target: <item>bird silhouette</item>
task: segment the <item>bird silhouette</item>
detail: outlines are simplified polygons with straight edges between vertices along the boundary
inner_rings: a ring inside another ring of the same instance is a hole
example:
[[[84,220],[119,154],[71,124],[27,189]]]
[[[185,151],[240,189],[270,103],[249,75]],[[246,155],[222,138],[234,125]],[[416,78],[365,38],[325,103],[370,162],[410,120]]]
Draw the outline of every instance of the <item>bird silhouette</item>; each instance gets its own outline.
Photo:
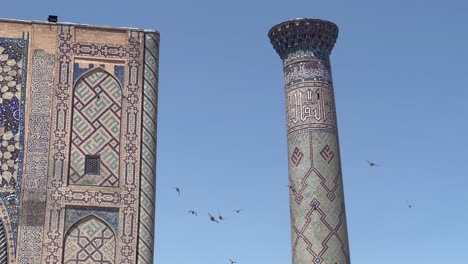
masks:
[[[406,203],[407,201],[408,208],[410,208],[410,209],[415,206],[414,203],[410,203],[407,199]]]
[[[214,216],[212,216],[209,212],[208,214],[209,216],[211,221],[214,222],[219,223]]]
[[[231,264],[236,264],[237,262],[237,261],[230,259],[229,260]]]
[[[382,166],[380,165],[375,163],[368,160],[367,161],[370,167],[371,166]]]
[[[235,209],[237,210],[231,210],[234,212],[239,213],[244,210],[242,209]]]
[[[218,209],[218,216],[219,220],[223,221],[224,219],[224,218],[220,213]]]
[[[190,210],[187,212],[193,215],[198,216],[197,212],[193,210]]]
[[[179,187],[173,187],[173,189],[175,189],[178,194],[179,198],[180,197],[181,191]]]
[[[286,185],[284,186],[288,187],[291,191],[296,192],[296,190],[293,185],[289,184],[291,185]]]

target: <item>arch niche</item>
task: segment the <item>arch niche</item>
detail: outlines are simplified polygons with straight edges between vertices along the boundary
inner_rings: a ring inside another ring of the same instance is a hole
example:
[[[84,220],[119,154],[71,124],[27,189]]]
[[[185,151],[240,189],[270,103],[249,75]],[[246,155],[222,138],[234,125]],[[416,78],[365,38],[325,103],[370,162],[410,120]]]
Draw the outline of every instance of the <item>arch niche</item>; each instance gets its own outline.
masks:
[[[76,82],[74,86],[73,96],[72,129],[71,136],[69,184],[106,187],[118,187],[119,183],[120,140],[121,134],[122,89],[118,80],[108,72],[101,68],[96,68],[82,75]]]
[[[116,247],[116,239],[111,227],[107,225],[104,221],[94,215],[90,215],[80,220],[69,228],[65,236],[64,245],[63,264],[84,264],[90,263],[111,264],[115,263]]]

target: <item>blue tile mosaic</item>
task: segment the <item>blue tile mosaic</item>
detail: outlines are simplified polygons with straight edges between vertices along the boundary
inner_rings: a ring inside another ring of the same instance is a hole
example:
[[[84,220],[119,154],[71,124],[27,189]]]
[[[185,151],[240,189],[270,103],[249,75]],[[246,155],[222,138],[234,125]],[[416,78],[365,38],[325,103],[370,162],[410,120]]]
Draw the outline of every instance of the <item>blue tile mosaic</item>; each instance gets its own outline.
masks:
[[[74,63],[74,66],[73,79],[75,83],[77,79],[89,70],[94,68],[94,64],[88,64],[88,67],[81,68],[79,63]]]
[[[28,40],[22,39],[0,38],[0,68],[1,70],[0,79],[0,150],[1,154],[0,161],[1,166],[0,171],[0,196],[7,210],[13,235],[13,242],[16,249],[18,226],[18,220],[21,191],[21,184],[24,149],[24,103],[26,82],[28,45]]]
[[[116,65],[115,67],[114,65],[114,74],[117,79],[118,79],[121,84],[124,84],[124,80],[125,70],[124,66],[120,66]]]

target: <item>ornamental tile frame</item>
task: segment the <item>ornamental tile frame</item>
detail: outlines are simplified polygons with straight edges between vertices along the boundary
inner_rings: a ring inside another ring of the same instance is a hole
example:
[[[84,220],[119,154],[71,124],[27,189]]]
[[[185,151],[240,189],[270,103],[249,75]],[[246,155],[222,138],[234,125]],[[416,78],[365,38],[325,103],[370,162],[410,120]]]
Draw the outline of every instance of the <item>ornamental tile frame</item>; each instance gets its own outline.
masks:
[[[88,206],[110,206],[119,208],[119,236],[117,240],[116,259],[121,259],[120,263],[134,263],[137,254],[138,224],[138,215],[139,207],[137,201],[139,197],[139,167],[138,161],[140,157],[139,146],[134,142],[139,142],[140,138],[141,114],[140,115],[142,92],[141,82],[142,83],[144,36],[142,32],[129,31],[128,44],[124,46],[101,45],[90,43],[74,43],[74,26],[63,25],[58,27],[59,59],[57,90],[55,96],[55,114],[52,129],[53,133],[52,138],[53,154],[49,162],[48,201],[49,212],[46,216],[45,226],[46,226],[44,243],[45,253],[43,257],[43,263],[56,263],[62,261],[63,255],[63,245],[58,241],[63,241],[64,237],[63,231],[64,227],[65,205],[77,205],[84,202]],[[67,184],[67,174],[69,163],[69,146],[67,142],[70,136],[71,122],[70,117],[73,83],[73,62],[75,56],[99,58],[116,58],[125,60],[126,68],[125,75],[124,94],[127,94],[122,111],[121,127],[124,137],[121,157],[123,162],[120,167],[122,178],[120,188],[102,188],[95,191],[88,190],[82,191],[78,187]]]

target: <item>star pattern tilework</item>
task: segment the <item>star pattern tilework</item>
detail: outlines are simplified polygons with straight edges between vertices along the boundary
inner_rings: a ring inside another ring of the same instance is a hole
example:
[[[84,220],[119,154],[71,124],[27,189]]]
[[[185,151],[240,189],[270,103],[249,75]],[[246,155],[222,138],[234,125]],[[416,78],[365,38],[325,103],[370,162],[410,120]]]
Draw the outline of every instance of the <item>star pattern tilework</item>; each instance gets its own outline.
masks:
[[[25,39],[18,39],[0,38],[0,196],[7,210],[8,215],[12,231],[13,244],[16,249],[18,226],[18,222],[21,187],[22,165],[24,152],[23,148],[24,144],[24,100],[25,92],[27,67],[28,41]]]
[[[20,153],[22,146],[20,131],[21,127],[21,123],[23,118],[22,99],[23,73],[23,59],[24,53],[22,41],[15,41],[7,39],[0,39],[0,131],[0,150],[1,178],[0,187],[6,187],[8,186],[13,188],[17,185]]]

